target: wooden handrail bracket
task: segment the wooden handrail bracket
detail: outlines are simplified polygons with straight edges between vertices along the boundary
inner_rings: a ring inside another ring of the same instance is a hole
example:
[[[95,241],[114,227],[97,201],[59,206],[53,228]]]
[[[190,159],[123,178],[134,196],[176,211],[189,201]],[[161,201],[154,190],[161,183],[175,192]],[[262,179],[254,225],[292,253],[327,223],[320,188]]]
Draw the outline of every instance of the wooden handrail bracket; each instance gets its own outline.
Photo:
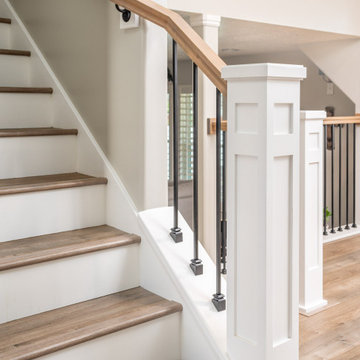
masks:
[[[208,134],[211,135],[215,135],[216,133],[216,118],[208,118]],[[223,131],[227,131],[227,120],[223,119],[221,121],[221,130]]]
[[[124,8],[165,29],[172,37],[190,58],[213,83],[220,91],[225,96],[227,92],[227,84],[225,80],[221,78],[221,71],[226,64],[195,31],[180,15],[150,0],[110,0],[114,3]]]

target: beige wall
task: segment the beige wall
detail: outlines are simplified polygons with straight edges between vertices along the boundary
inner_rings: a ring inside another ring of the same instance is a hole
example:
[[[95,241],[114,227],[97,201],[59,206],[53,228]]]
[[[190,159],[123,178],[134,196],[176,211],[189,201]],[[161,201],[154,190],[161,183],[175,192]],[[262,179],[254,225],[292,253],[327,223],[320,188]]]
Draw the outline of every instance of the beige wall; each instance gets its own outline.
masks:
[[[116,169],[139,210],[164,205],[167,201],[166,178],[166,37],[156,27],[142,22],[140,29],[119,30],[120,15],[109,0],[11,0],[12,4],[87,124],[98,142]],[[154,90],[151,76],[157,78],[159,86]],[[151,134],[151,144],[144,141],[146,132]],[[149,163],[154,163],[152,176],[149,176]],[[145,90],[150,84],[153,94],[148,95]],[[156,133],[151,133],[152,128],[158,129]],[[154,36],[158,46],[154,48]],[[164,61],[155,61],[164,56]]]
[[[293,51],[291,52],[253,55],[225,58],[223,59],[228,65],[269,62],[278,63],[301,64],[307,68],[307,79],[303,80],[301,84],[301,110],[324,110],[326,106],[335,106],[335,115],[340,116],[355,115],[355,105],[351,99],[343,93],[335,83],[334,90],[334,95],[331,96],[326,94],[326,83],[319,74],[319,68],[300,51]],[[182,85],[191,85],[191,65],[190,61],[181,61],[179,68],[179,83]]]
[[[301,110],[324,110],[326,106],[335,106],[335,115],[339,116],[344,115],[355,115],[355,105],[335,84],[334,91],[334,95],[326,95],[326,83],[319,74],[319,68],[300,51],[292,51],[294,52],[289,52],[269,54],[263,54],[251,56],[233,57],[224,59],[228,65],[236,64],[269,62],[278,63],[299,64],[304,65],[307,69],[307,78],[301,82]]]

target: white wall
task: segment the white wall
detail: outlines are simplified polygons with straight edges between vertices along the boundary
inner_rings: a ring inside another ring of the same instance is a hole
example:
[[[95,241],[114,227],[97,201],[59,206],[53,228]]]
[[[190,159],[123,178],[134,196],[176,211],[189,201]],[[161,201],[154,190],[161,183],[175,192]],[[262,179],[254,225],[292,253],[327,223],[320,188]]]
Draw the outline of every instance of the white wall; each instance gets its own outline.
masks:
[[[139,210],[167,204],[166,171],[166,34],[154,26],[143,21],[139,30],[119,30],[120,15],[110,1],[86,0],[11,0],[13,5],[55,73],[66,90],[98,142],[121,177],[136,206]]]
[[[295,0],[291,1],[287,0],[225,0],[221,1],[213,0],[198,0],[194,1],[172,0],[168,0],[169,8],[181,11],[200,13],[215,14],[224,17],[234,18],[252,21],[275,24],[302,28],[360,36],[360,24],[358,20],[358,15],[360,11],[360,2],[357,0]]]

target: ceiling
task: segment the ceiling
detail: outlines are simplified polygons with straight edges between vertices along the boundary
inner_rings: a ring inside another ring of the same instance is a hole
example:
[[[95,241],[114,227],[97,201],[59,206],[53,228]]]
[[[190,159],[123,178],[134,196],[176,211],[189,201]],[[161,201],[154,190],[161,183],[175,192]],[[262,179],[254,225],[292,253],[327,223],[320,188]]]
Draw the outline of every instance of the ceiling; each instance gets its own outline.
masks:
[[[304,44],[353,38],[353,36],[296,28],[241,20],[226,18],[222,18],[219,33],[219,53],[222,58],[243,55],[249,55],[273,52],[280,52],[297,50],[300,46]],[[179,51],[179,59],[186,59],[186,55],[181,51]],[[187,21],[190,15],[189,13],[180,13]],[[169,59],[171,56],[171,46],[169,46]]]

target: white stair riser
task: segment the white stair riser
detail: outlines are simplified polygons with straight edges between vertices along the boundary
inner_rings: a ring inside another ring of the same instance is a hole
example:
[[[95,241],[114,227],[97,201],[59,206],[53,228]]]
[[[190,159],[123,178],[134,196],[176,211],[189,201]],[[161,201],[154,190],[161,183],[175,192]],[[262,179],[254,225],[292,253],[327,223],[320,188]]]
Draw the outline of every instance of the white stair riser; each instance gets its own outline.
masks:
[[[138,244],[120,247],[42,263],[0,272],[0,310],[0,323],[2,323],[61,307],[135,287],[139,285]]]
[[[105,223],[105,193],[106,189],[105,185],[97,185],[95,186],[90,186],[66,189],[19,194],[12,195],[0,196],[0,217],[1,221],[0,242],[40,235],[83,228],[93,226],[101,225]]]
[[[180,314],[176,313],[139,325],[74,346],[39,358],[39,360],[97,360],[101,359],[112,360],[181,360],[180,341],[180,331],[181,325]]]
[[[29,86],[30,74],[30,58],[22,56],[0,55],[0,82],[1,86]]]
[[[0,118],[0,128],[42,127],[52,126],[53,113],[52,108],[52,95],[46,94],[18,94],[0,93],[0,107],[1,111]]]
[[[0,48],[9,48],[10,44],[10,29],[11,25],[7,24],[0,23]]]
[[[76,136],[68,136],[50,136],[28,137],[0,138],[0,178],[10,178],[65,173],[76,172],[77,149]]]

